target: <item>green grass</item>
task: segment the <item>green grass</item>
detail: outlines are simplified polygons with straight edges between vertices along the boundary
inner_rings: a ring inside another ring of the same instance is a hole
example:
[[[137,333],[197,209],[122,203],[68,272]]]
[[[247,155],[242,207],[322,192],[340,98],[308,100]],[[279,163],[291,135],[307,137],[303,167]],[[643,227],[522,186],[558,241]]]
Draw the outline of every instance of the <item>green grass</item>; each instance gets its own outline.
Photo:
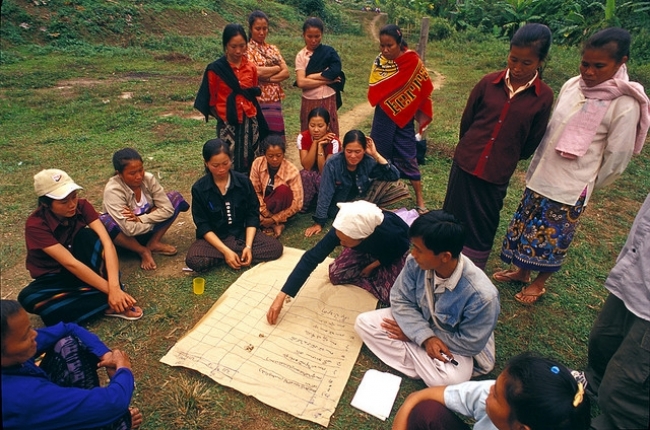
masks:
[[[243,17],[259,2],[156,1],[147,3],[133,12],[132,26],[102,26],[83,29],[77,15],[93,19],[94,2],[88,0],[71,2],[53,1],[49,3],[74,16],[71,29],[84,39],[49,38],[32,29],[49,23],[43,8],[17,6],[18,1],[4,0],[2,8],[2,30],[0,70],[0,174],[2,241],[0,248],[3,296],[15,297],[25,276],[23,227],[26,218],[37,202],[32,190],[32,175],[44,167],[64,168],[85,188],[84,193],[100,210],[103,186],[112,173],[111,153],[125,146],[134,146],[144,157],[146,169],[158,175],[165,189],[177,189],[188,197],[191,184],[202,174],[201,145],[214,135],[214,124],[193,120],[192,102],[206,63],[221,55],[220,26],[229,21],[245,22]],[[317,425],[298,420],[187,369],[170,367],[157,362],[205,313],[240,273],[223,267],[206,274],[207,292],[201,296],[190,295],[191,277],[178,271],[143,272],[136,268],[135,257],[122,256],[124,280],[147,314],[137,323],[103,319],[88,325],[111,346],[123,348],[131,355],[138,384],[134,402],[146,414],[143,429],[248,428],[283,429],[319,429]],[[497,367],[491,376],[496,376],[509,357],[530,348],[577,368],[585,365],[588,332],[606,294],[603,284],[639,207],[650,187],[650,158],[646,152],[633,160],[625,173],[612,187],[594,193],[563,270],[551,278],[548,294],[534,307],[523,307],[514,301],[515,287],[500,283],[502,310],[496,331]],[[447,77],[443,88],[434,92],[435,117],[427,135],[429,148],[426,166],[422,167],[425,198],[430,209],[442,206],[453,150],[457,141],[459,119],[471,88],[484,74],[504,67],[509,45],[486,36],[483,41],[468,43],[461,35],[428,45],[427,66]],[[324,42],[333,46],[340,52],[348,79],[340,116],[365,100],[369,67],[379,48],[370,36],[357,33],[375,14],[356,12],[347,16],[347,34],[326,34]],[[364,347],[329,428],[389,429],[391,422],[382,423],[348,405],[364,372],[370,368],[390,370]],[[291,68],[302,43],[299,30],[303,19],[295,9],[273,2],[263,2],[272,18],[270,41],[278,45]],[[544,77],[556,93],[567,78],[576,74],[579,58],[578,49],[553,46]],[[521,197],[526,162],[522,164],[511,181],[494,247],[498,251],[505,228]],[[293,77],[283,84],[287,97],[283,105],[289,141],[299,132],[300,91],[291,85]],[[304,238],[303,231],[312,221],[309,213],[290,220],[281,241],[287,246],[309,249],[319,238]],[[189,220],[171,239],[184,254],[194,237],[193,226]],[[397,408],[409,393],[424,386],[420,382],[404,379],[396,404]],[[631,64],[632,76],[647,76],[647,64]],[[488,264],[489,273],[501,265],[495,251]],[[215,24],[208,31],[198,32],[195,27],[209,21]],[[22,22],[31,22],[32,33],[17,27]],[[106,28],[114,30],[115,37],[105,37]],[[366,132],[371,124],[368,118],[361,127]],[[131,91],[133,99],[119,97]],[[87,8],[81,12],[71,5]]]

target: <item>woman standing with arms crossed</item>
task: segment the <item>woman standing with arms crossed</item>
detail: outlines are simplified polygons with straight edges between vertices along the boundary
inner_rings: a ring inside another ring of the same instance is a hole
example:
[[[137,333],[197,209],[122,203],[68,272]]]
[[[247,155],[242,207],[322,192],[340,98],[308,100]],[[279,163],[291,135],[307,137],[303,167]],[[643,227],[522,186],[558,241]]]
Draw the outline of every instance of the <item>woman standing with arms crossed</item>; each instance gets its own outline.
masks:
[[[531,271],[540,272],[535,280],[514,296],[516,300],[525,304],[534,304],[546,291],[545,282],[561,268],[574,235],[580,217],[594,190],[612,183],[625,169],[633,154],[639,154],[645,141],[650,123],[650,101],[639,83],[629,81],[626,65],[631,41],[629,33],[622,28],[608,28],[593,35],[584,45],[579,75],[568,80],[562,87],[551,119],[541,144],[535,153],[526,176],[526,189],[506,233],[501,253],[501,259],[518,267],[514,270],[504,270],[494,274],[495,280],[529,282]]]
[[[283,118],[281,101],[286,97],[279,83],[289,78],[288,68],[278,48],[265,42],[269,29],[269,20],[267,15],[259,9],[250,14],[248,18],[250,37],[248,48],[248,59],[256,65],[261,93],[258,100],[269,129],[269,133],[280,135],[284,140],[285,134],[285,128]]]
[[[248,174],[252,162],[258,154],[259,142],[268,134],[268,127],[257,98],[261,93],[258,83],[257,69],[254,63],[248,60],[246,55],[248,39],[243,27],[238,24],[229,24],[224,28],[222,36],[224,55],[220,58],[207,66],[194,106],[198,110],[203,113],[207,121],[209,114],[217,119],[217,136],[230,144],[233,155],[234,170]]]
[[[414,190],[416,198],[416,209],[421,213],[426,211],[421,182],[421,176],[417,161],[414,120],[419,122],[419,130],[421,134],[431,121],[433,113],[432,103],[430,97],[434,89],[426,68],[415,51],[408,50],[401,31],[398,26],[391,24],[380,29],[380,43],[381,53],[374,61],[370,76],[368,95],[368,100],[375,109],[371,134],[379,152],[393,162],[399,171],[402,178],[409,179]]]
[[[453,214],[466,225],[467,239],[462,252],[480,268],[484,270],[491,251],[509,181],[516,168],[518,161],[529,158],[538,146],[545,132],[553,101],[553,92],[540,78],[538,71],[545,60],[551,45],[551,32],[547,26],[540,24],[527,24],[519,29],[512,38],[507,63],[507,69],[489,74],[483,77],[471,92],[461,119],[460,130],[460,139],[455,151],[443,209]]]
[[[301,103],[300,118],[300,129],[305,131],[308,127],[308,115],[315,107],[324,107],[331,115],[330,129],[337,137],[339,133],[339,128],[337,110],[342,104],[340,93],[344,89],[345,79],[340,58],[335,49],[327,45],[321,44],[324,27],[322,20],[316,17],[311,17],[306,20],[303,26],[303,37],[306,46],[296,55],[295,63],[296,79],[295,85],[303,90]]]

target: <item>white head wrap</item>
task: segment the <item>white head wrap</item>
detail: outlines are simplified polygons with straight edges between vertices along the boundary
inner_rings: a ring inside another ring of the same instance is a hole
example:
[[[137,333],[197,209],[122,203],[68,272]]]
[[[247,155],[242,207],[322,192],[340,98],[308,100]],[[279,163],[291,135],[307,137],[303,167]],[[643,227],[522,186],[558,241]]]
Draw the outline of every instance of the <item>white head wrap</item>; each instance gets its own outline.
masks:
[[[381,209],[374,204],[362,200],[352,202],[338,203],[337,205],[340,209],[333,222],[332,226],[337,230],[349,237],[356,240],[365,239],[373,233],[376,227],[383,222],[384,215]]]

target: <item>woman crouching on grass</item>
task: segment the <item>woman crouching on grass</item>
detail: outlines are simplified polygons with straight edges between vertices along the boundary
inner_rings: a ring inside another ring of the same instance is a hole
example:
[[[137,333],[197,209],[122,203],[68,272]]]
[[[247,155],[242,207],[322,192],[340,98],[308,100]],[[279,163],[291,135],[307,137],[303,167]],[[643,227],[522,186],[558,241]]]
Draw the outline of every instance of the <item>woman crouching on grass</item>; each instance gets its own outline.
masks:
[[[78,197],[78,190],[82,189],[64,171],[56,169],[46,169],[34,175],[34,186],[40,206],[26,219],[25,238],[27,249],[26,266],[34,280],[19,293],[18,300],[26,311],[39,315],[48,327],[59,322],[83,322],[96,315],[101,315],[131,320],[142,318],[143,310],[135,306],[136,300],[124,291],[119,279],[119,265],[116,250],[106,230],[99,219],[99,215],[88,201]]]
[[[393,423],[393,430],[470,430],[470,426],[464,423],[454,412],[476,420],[473,430],[587,430],[590,426],[590,403],[582,383],[576,381],[569,370],[564,366],[552,360],[525,353],[512,358],[505,369],[496,380],[470,381],[455,385],[432,387],[413,393],[407,398],[397,414]]]
[[[278,238],[283,231],[288,218],[296,214],[303,207],[303,188],[300,174],[298,170],[290,161],[285,158],[286,145],[284,139],[277,135],[271,135],[262,142],[262,150],[264,155],[255,159],[251,167],[250,178],[260,204],[260,223],[266,234]]]
[[[138,253],[141,259],[141,268],[145,270],[153,270],[157,268],[152,253],[170,256],[176,255],[177,248],[160,241],[180,212],[186,212],[190,207],[179,192],[173,191],[166,193],[153,174],[144,171],[142,156],[133,148],[124,148],[114,153],[112,161],[116,173],[108,182],[104,189],[103,212],[100,219],[116,245]]]
[[[338,204],[339,211],[329,232],[312,248],[305,252],[278,294],[267,312],[267,320],[271,325],[276,323],[287,296],[295,297],[317,266],[324,261],[326,257],[340,245],[344,249],[329,267],[329,279],[333,285],[350,284],[357,286],[371,293],[385,305],[389,305],[390,291],[404,264],[409,251],[408,226],[399,216],[392,212],[380,209],[377,205],[363,200],[358,201]]]
[[[278,259],[282,254],[283,248],[281,243],[276,239],[265,235],[259,230],[260,220],[259,202],[252,184],[248,177],[242,173],[232,170],[232,155],[228,143],[221,139],[211,139],[204,144],[202,152],[206,174],[192,186],[192,214],[196,229],[196,241],[190,246],[186,258],[186,265],[194,271],[204,271],[224,261],[232,268],[238,270],[253,263]]]

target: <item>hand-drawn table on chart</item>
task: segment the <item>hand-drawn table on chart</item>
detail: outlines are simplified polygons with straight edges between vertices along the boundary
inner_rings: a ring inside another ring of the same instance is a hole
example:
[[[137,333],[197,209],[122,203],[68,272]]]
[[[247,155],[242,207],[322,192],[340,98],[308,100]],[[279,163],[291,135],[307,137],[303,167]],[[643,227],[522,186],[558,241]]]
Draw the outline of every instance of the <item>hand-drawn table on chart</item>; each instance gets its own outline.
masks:
[[[330,283],[327,271],[331,258],[318,266],[294,300],[285,304],[277,324],[273,327],[266,322],[266,312],[304,251],[285,247],[283,255],[279,260],[260,264],[244,273],[220,298],[210,310],[160,361],[169,365],[192,368],[208,376],[220,384],[231,387],[262,402],[300,418],[327,426],[346,384],[362,344],[353,327],[356,316],[362,312],[374,309],[378,300],[364,290],[351,286],[334,286]]]

